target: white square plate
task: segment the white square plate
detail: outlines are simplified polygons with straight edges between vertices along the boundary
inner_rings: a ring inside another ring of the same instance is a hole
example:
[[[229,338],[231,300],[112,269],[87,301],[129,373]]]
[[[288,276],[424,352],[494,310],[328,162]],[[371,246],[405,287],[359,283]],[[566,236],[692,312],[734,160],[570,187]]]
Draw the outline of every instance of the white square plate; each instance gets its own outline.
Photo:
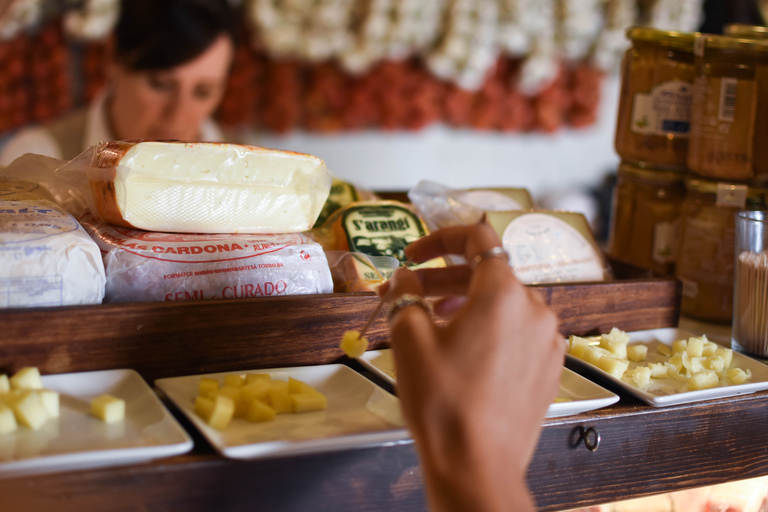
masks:
[[[751,379],[745,384],[726,386],[702,390],[687,391],[687,383],[670,379],[652,379],[652,384],[645,390],[640,389],[626,380],[617,379],[601,369],[569,354],[566,356],[572,365],[607,381],[652,406],[661,407],[740,395],[768,389],[768,366],[734,350],[732,367],[736,367],[753,372]],[[660,343],[671,347],[675,340],[688,338],[696,335],[688,331],[676,328],[664,328],[651,330],[628,332],[630,336],[629,344],[641,342],[649,346],[647,362],[660,362],[666,358],[657,353],[656,348]],[[629,369],[635,368],[637,363],[630,362]]]
[[[192,440],[169,413],[146,382],[134,370],[110,370],[42,376],[44,387],[60,393],[60,418],[48,419],[40,429],[34,430],[21,426],[15,432],[0,435],[0,477],[12,477],[28,474],[138,463],[188,452],[193,446]],[[126,401],[126,415],[124,421],[108,424],[90,415],[90,400],[102,394],[110,394]]]
[[[619,396],[564,367],[561,376],[558,397],[564,401],[552,403],[549,407],[546,417],[551,418],[573,415],[605,407],[619,401]],[[366,351],[364,355],[357,359],[362,365],[381,378],[395,386],[395,366],[391,349]]]
[[[398,399],[345,365],[319,365],[319,366],[255,370],[251,372],[229,372],[161,379],[155,383],[180,409],[223,456],[239,459],[250,459],[316,453],[411,440],[402,418]],[[271,422],[253,423],[237,418],[223,431],[216,430],[206,424],[194,411],[194,399],[198,392],[198,384],[202,377],[214,378],[223,383],[224,375],[248,373],[269,373],[275,380],[286,380],[291,377],[305,382],[325,395],[328,400],[327,410],[295,414],[280,414]]]

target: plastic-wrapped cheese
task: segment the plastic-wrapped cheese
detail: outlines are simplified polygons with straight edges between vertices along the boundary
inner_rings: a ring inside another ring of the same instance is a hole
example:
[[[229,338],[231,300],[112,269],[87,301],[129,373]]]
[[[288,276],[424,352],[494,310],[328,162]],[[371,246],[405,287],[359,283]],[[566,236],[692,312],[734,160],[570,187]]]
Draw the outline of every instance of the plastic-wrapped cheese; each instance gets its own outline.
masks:
[[[48,191],[38,183],[17,179],[13,177],[0,176],[0,200],[7,201],[38,200],[40,199],[54,202],[54,199]]]
[[[333,292],[333,284],[327,260],[321,246],[301,234],[266,234],[262,235],[212,234],[177,234],[141,231],[107,225],[88,215],[80,220],[102,250],[107,277],[106,302],[201,300],[205,299],[259,297],[328,293]]]
[[[97,212],[105,221],[118,226],[161,232],[206,233],[289,233],[305,231],[313,226],[329,193],[332,179],[321,159],[311,155],[233,144],[164,142],[107,142],[96,149],[88,176]]]
[[[28,201],[0,201],[0,307],[18,307],[55,306],[100,303],[104,295],[105,285],[105,273],[98,247],[74,218],[51,202],[40,200]]]

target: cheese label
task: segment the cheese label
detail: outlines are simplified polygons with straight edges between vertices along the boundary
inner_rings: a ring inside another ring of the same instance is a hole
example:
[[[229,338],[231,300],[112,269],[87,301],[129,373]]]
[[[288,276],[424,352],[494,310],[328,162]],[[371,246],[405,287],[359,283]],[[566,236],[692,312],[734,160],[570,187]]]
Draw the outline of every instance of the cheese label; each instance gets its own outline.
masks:
[[[454,197],[459,201],[470,206],[483,210],[490,211],[498,211],[523,210],[523,206],[512,198],[502,193],[491,190],[471,190],[458,192]]]
[[[26,201],[0,201],[0,243],[19,244],[42,239],[61,234],[78,230],[78,222],[70,215],[57,209],[52,204],[48,205],[43,202],[36,204]]]
[[[314,226],[315,228],[319,227],[335,212],[341,208],[359,200],[359,196],[355,187],[350,183],[334,178],[331,187],[329,195]]]
[[[604,271],[601,257],[591,243],[575,229],[565,222],[553,216],[541,213],[530,213],[518,217],[509,223],[502,235],[503,246],[510,253],[510,263],[517,278],[526,284],[585,281],[604,281]]]
[[[359,252],[371,256],[389,256],[397,258],[401,262],[405,262],[404,248],[410,243],[426,235],[426,231],[417,215],[405,207],[391,204],[371,204],[352,206],[343,213],[341,219],[350,252]]]

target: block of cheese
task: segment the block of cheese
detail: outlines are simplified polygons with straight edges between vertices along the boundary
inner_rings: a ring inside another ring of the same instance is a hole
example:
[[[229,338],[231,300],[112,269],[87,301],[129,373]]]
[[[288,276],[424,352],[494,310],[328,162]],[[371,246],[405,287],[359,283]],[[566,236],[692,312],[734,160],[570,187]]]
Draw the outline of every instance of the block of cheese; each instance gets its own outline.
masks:
[[[210,143],[146,142],[107,142],[97,148],[87,174],[96,209],[104,221],[118,226],[162,232],[205,233],[284,233],[305,231],[313,226],[328,196],[332,179],[321,159],[310,155],[243,145]]]
[[[82,304],[97,304],[102,301],[106,279],[99,249],[75,218],[54,204],[44,200],[24,201],[0,201],[0,307],[56,306]]]
[[[495,229],[502,241],[503,246],[510,255],[510,264],[517,278],[525,284],[589,281],[601,281],[611,278],[610,269],[595,240],[584,216],[580,213],[538,210],[523,212],[488,212],[486,217],[489,224]]]
[[[327,260],[321,246],[301,234],[259,235],[174,234],[142,231],[110,226],[87,214],[80,220],[101,249],[107,278],[105,302],[167,301],[277,296],[307,294],[332,293],[333,284]]]

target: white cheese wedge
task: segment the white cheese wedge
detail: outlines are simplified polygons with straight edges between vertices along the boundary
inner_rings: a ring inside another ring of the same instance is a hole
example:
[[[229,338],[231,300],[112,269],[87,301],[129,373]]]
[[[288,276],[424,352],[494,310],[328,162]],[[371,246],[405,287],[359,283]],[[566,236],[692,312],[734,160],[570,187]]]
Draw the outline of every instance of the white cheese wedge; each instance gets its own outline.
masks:
[[[91,402],[91,414],[95,417],[100,419],[106,423],[111,423],[124,420],[125,414],[125,401],[119,398],[106,394],[94,398]]]
[[[285,233],[306,231],[313,226],[329,194],[332,179],[321,159],[311,155],[233,144],[164,142],[109,142],[100,147],[94,158],[94,168],[88,174],[97,210],[103,219],[115,225],[162,232],[205,233]]]

